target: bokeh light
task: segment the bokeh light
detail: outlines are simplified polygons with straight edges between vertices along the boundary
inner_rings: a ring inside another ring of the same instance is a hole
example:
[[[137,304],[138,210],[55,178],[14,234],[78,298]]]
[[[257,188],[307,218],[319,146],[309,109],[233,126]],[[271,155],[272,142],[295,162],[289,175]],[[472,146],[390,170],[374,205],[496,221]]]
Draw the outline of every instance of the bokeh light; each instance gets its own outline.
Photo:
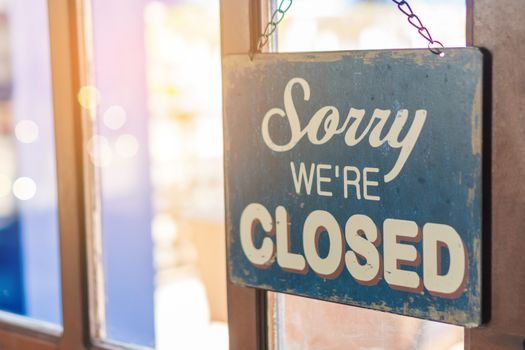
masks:
[[[177,237],[177,225],[175,221],[170,214],[166,213],[158,213],[154,218],[152,224],[152,232],[155,240],[160,243],[170,243],[174,241]]]
[[[39,130],[38,125],[34,122],[30,120],[22,120],[16,124],[15,129],[15,138],[22,143],[27,143],[27,144],[35,142],[38,138],[39,134]]]
[[[123,135],[119,136],[115,143],[115,150],[118,155],[124,158],[129,158],[133,157],[137,154],[139,146],[138,140],[135,136],[128,134]]]
[[[125,124],[126,120],[126,112],[123,107],[117,105],[113,105],[107,109],[103,116],[103,121],[105,126],[110,129],[114,130],[118,130]]]
[[[16,179],[12,186],[13,193],[15,197],[21,200],[28,200],[34,197],[36,193],[37,189],[36,182],[35,184],[34,180],[28,177],[21,177]]]
[[[101,99],[101,95],[99,90],[94,86],[83,86],[79,91],[77,96],[79,104],[84,108],[90,110],[94,110],[99,104]]]
[[[11,179],[7,176],[3,174],[0,174],[0,197],[4,197],[8,196],[11,192]]]

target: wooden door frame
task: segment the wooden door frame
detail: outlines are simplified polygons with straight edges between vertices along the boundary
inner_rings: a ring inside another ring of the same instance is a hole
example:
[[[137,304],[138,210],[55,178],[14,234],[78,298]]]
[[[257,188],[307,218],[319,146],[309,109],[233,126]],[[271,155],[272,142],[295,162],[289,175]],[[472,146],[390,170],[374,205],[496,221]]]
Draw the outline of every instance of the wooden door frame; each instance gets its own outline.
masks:
[[[267,337],[266,324],[266,291],[240,287],[231,283],[228,277],[227,286],[227,296],[230,350],[244,350],[248,349],[259,350],[267,349],[266,341]],[[261,0],[221,0],[220,5],[221,40],[221,56],[232,54],[247,53],[254,49],[260,32],[261,14]]]
[[[525,343],[525,238],[525,155],[525,142],[518,130],[523,130],[525,103],[525,44],[525,26],[521,20],[525,15],[525,2],[521,0],[468,0],[467,33],[467,45],[482,47],[486,50],[487,67],[485,83],[484,153],[488,156],[485,160],[484,183],[484,228],[488,234],[484,238],[483,256],[485,267],[483,278],[483,301],[485,324],[481,327],[465,331],[465,350],[490,350],[525,349]]]

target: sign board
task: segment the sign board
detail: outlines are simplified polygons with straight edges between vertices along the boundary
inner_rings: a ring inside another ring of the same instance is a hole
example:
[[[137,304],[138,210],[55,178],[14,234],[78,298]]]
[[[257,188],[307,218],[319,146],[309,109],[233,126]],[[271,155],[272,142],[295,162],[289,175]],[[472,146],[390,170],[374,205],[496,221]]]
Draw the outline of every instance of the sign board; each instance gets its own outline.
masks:
[[[326,53],[256,55],[252,62],[247,55],[225,57],[223,64],[226,194],[229,277],[233,283],[471,327],[481,323],[482,103],[482,55],[478,49],[447,49],[443,58],[424,50],[373,51]]]

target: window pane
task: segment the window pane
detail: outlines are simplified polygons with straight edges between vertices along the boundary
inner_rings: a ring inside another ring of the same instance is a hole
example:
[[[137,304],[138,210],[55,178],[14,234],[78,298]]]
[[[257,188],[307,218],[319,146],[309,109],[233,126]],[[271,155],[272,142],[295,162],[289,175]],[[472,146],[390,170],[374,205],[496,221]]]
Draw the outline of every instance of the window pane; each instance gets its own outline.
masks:
[[[47,18],[47,2],[43,0],[2,0],[0,4],[0,218],[0,309],[9,312],[56,324],[61,324],[61,307],[55,159],[48,27]]]
[[[269,293],[269,336],[271,348],[278,350],[314,350],[379,349],[406,350],[410,349],[431,350],[463,350],[463,328],[459,327],[381,312],[277,293]],[[391,0],[366,1],[362,0],[339,0],[323,2],[322,6],[316,0],[305,0],[293,4],[278,28],[277,33],[272,39],[271,50],[280,52],[402,48],[426,47],[427,43],[409,23]],[[465,47],[466,9],[464,0],[421,0],[410,2],[411,7],[429,29],[434,38],[451,47]],[[270,12],[275,9],[280,1],[269,1]]]
[[[436,322],[425,321],[410,317],[406,317],[388,313],[342,305],[294,296],[276,293],[270,293],[269,301],[269,310],[270,320],[269,335],[272,349],[299,350],[345,350],[349,349],[400,350],[463,350],[463,328]]]
[[[320,5],[319,1],[313,0],[304,0],[293,4],[278,28],[277,47],[280,52],[345,50],[362,49],[414,48],[427,47],[427,42],[419,34],[417,30],[408,23],[406,17],[391,0],[332,0],[324,2]],[[466,0],[415,0],[409,2],[414,12],[428,29],[434,39],[440,41],[447,47],[464,47],[466,31]],[[272,0],[268,2],[280,3]]]
[[[94,168],[100,206],[100,245],[99,294],[103,300],[98,300],[99,328],[98,336],[112,342],[123,342],[165,349],[227,349],[227,342],[222,170],[222,132],[220,80],[219,17],[218,0],[183,1],[111,0],[91,0],[91,16],[94,83],[86,88],[94,98],[93,134],[85,147]]]

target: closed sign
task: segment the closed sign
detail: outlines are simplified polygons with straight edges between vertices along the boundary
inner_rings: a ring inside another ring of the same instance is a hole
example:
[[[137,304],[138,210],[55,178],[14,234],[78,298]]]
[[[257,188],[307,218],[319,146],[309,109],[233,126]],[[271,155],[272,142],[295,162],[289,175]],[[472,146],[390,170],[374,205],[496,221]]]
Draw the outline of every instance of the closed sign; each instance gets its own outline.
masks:
[[[224,96],[226,197],[229,275],[233,283],[467,326],[475,326],[481,323],[482,104],[482,54],[476,49],[448,49],[444,58],[424,50],[370,51],[337,53],[256,55],[252,62],[247,55],[225,57],[224,63]]]

